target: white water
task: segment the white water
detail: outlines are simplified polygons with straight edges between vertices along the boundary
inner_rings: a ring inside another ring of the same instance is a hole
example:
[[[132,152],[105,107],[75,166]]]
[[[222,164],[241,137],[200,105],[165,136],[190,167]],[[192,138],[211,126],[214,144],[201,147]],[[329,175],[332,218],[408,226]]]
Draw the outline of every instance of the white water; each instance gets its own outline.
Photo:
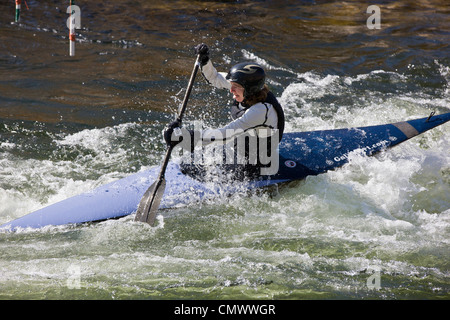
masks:
[[[231,298],[396,298],[448,296],[449,284],[448,256],[450,223],[450,139],[448,123],[374,157],[352,155],[350,163],[335,171],[276,188],[259,195],[239,195],[194,206],[165,211],[156,228],[134,222],[133,217],[82,226],[47,227],[39,231],[26,230],[15,234],[0,234],[0,296],[28,298]],[[52,137],[53,159],[39,159],[21,155],[22,145],[4,140],[0,145],[0,224],[43,206],[91,189],[141,169],[138,159],[144,156],[142,149],[147,150],[153,164],[159,163],[163,148],[159,135],[160,129],[136,122],[98,129],[87,129],[71,134],[47,134]],[[295,74],[292,83],[283,90],[280,99],[287,116],[287,131],[326,129],[380,124],[427,116],[432,109],[448,113],[449,97],[435,99],[425,94],[399,90],[389,93],[371,89],[371,85],[381,79],[393,87],[409,82],[408,76],[380,70],[354,77],[331,75],[324,76],[311,72]],[[373,291],[365,282],[377,269],[380,273],[381,288]],[[441,66],[442,76],[448,80],[448,68]],[[64,153],[75,153],[70,160],[61,160]],[[155,144],[159,146],[156,152],[147,147]]]

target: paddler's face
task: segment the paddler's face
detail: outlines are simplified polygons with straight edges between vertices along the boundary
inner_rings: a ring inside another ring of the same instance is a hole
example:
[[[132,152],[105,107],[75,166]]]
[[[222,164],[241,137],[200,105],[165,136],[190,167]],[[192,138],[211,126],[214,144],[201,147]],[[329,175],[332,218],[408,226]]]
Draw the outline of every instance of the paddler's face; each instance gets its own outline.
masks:
[[[231,86],[230,91],[233,95],[233,98],[238,102],[243,102],[244,98],[244,88],[239,84],[235,82],[231,82]]]

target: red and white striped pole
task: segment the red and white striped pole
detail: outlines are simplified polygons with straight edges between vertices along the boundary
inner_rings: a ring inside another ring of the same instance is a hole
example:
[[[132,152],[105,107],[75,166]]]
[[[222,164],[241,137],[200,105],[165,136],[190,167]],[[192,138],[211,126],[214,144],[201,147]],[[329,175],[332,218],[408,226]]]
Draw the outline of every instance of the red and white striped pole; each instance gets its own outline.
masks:
[[[72,4],[73,1],[71,0],[70,3],[70,15],[69,20],[70,18],[69,35],[69,50],[70,56],[74,56],[75,54],[75,17],[74,19],[73,14],[74,12],[72,7],[73,3]]]

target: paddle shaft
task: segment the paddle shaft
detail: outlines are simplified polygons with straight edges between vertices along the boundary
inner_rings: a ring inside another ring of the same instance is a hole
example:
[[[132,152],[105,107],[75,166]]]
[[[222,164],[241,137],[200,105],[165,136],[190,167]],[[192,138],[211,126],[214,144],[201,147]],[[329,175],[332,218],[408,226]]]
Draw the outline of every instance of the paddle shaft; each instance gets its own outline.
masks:
[[[159,174],[155,183],[152,184],[144,195],[139,205],[135,220],[137,221],[146,222],[153,225],[158,207],[163,195],[165,187],[165,174],[170,158],[174,146],[169,145]],[[195,65],[191,75],[186,93],[182,104],[178,111],[177,118],[176,120],[181,123],[187,104],[190,94],[192,90],[194,81],[199,68],[199,55],[197,55]],[[153,188],[152,192],[147,197],[148,191]],[[145,212],[139,212],[143,210]],[[144,209],[140,208],[144,207]]]
[[[186,93],[181,106],[178,111],[177,119],[176,120],[181,123],[186,109],[188,100],[193,87],[194,81],[199,68],[199,56],[198,54],[195,64],[194,68],[191,75]],[[173,146],[169,146],[166,153],[163,164],[162,164],[160,173],[158,177],[157,181],[162,181],[162,179],[164,179],[165,172],[170,159],[171,154],[173,149]]]
[[[182,121],[182,118],[186,109],[188,100],[193,87],[193,84],[197,73],[199,68],[199,59],[200,55],[197,55],[197,56],[194,68],[191,75],[188,86],[181,108],[180,109],[179,107],[177,120],[180,122]]]

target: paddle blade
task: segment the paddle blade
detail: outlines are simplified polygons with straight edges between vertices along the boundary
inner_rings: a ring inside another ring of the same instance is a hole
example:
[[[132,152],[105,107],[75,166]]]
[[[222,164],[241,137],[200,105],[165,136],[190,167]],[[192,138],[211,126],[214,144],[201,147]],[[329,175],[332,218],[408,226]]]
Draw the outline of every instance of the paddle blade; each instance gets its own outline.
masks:
[[[166,183],[165,178],[152,184],[147,190],[141,200],[138,207],[135,218],[135,221],[145,222],[153,226],[158,208],[159,208],[165,189]]]

